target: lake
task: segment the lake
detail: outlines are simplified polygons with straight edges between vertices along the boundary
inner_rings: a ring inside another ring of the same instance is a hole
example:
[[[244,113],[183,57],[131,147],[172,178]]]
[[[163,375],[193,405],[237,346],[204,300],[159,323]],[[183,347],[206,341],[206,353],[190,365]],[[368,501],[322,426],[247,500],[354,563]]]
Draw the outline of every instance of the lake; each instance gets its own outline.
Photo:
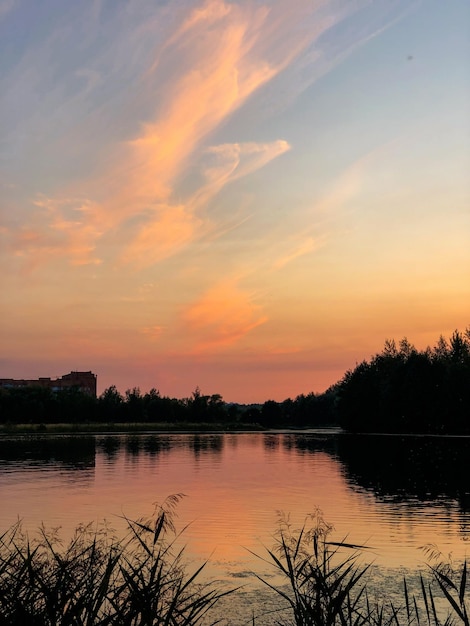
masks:
[[[60,526],[65,539],[79,522],[106,520],[119,531],[123,526],[122,514],[134,519],[151,514],[155,502],[162,503],[169,494],[185,494],[177,508],[176,528],[183,529],[188,558],[195,563],[209,559],[207,574],[235,586],[243,585],[243,611],[238,606],[225,624],[249,624],[253,610],[259,616],[271,607],[274,600],[252,574],[272,575],[268,566],[250,553],[265,554],[265,547],[271,548],[281,512],[290,516],[293,526],[300,527],[307,515],[320,509],[325,520],[334,526],[333,538],[367,546],[363,559],[374,563],[375,583],[389,588],[388,577],[399,579],[424,567],[426,557],[422,547],[434,543],[442,553],[458,562],[467,557],[467,543],[470,537],[470,484],[468,466],[470,439],[461,437],[365,436],[348,435],[332,429],[304,432],[215,434],[170,434],[1,437],[0,442],[0,531],[6,530],[20,517],[31,533],[43,522],[48,528]],[[230,600],[233,606],[238,601],[234,595]],[[273,623],[259,619],[256,624]]]

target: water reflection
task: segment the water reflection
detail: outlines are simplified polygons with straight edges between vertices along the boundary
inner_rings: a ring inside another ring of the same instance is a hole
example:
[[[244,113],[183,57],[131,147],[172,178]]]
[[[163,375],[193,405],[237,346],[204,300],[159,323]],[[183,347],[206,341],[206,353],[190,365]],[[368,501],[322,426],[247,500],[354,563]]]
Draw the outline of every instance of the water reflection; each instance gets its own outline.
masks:
[[[220,457],[224,446],[224,441],[222,435],[207,435],[203,436],[199,435],[195,435],[192,439],[189,440],[188,445],[189,449],[192,450],[196,458],[204,455],[216,457]]]
[[[119,438],[114,436],[106,436],[104,437],[98,437],[96,441],[96,445],[97,449],[103,453],[109,462],[116,461],[119,451],[121,447],[121,442]]]
[[[304,432],[298,433],[101,435],[94,437],[45,437],[0,439],[0,498],[2,502],[0,527],[8,526],[19,515],[35,525],[41,522],[72,528],[80,521],[98,520],[123,513],[134,519],[146,514],[154,501],[162,502],[169,494],[184,493],[190,496],[178,506],[179,526],[189,524],[188,543],[196,555],[219,559],[222,568],[233,576],[252,567],[245,548],[259,552],[260,544],[271,545],[279,509],[289,513],[296,524],[301,524],[307,515],[320,507],[326,520],[334,524],[338,539],[349,536],[353,542],[374,546],[376,562],[398,565],[409,563],[418,546],[431,541],[450,551],[468,536],[468,503],[469,487],[466,471],[469,439],[374,437]]]
[[[263,439],[263,443],[266,450],[273,450],[277,449],[280,445],[282,439],[278,436],[280,435],[270,434],[266,434]]]
[[[30,468],[53,465],[63,469],[68,469],[72,471],[95,467],[95,442],[94,437],[40,437],[0,438],[0,466],[3,471],[17,467]]]
[[[228,435],[215,434],[157,435],[60,436],[9,437],[0,439],[0,466],[5,472],[14,468],[56,467],[73,471],[95,467],[95,455],[99,454],[110,464],[117,462],[122,454],[136,462],[143,456],[156,460],[163,455],[167,457],[178,451],[190,452],[195,461],[205,458],[213,460],[221,459],[225,449],[235,452],[241,441],[246,448],[255,448],[260,441],[267,454],[279,455],[281,450],[289,454],[314,456],[320,452],[325,453],[340,464],[348,485],[353,489],[366,489],[380,500],[398,503],[416,499],[422,502],[454,500],[464,514],[470,512],[470,480],[467,461],[470,457],[470,439],[455,437],[428,437],[412,436],[296,434],[266,434]]]
[[[256,447],[260,441],[267,454],[279,455],[281,449],[290,454],[315,456],[319,452],[326,453],[341,464],[344,475],[351,489],[365,489],[382,501],[401,502],[418,499],[423,502],[449,500],[456,500],[462,512],[470,512],[470,480],[467,461],[470,457],[470,439],[455,437],[427,437],[413,436],[298,434],[294,433],[278,434],[266,433],[241,435],[201,434],[147,435],[63,436],[8,437],[0,439],[0,467],[5,471],[9,469],[48,466],[73,470],[95,467],[95,454],[99,454],[110,464],[117,462],[123,452],[129,458],[138,461],[140,457],[148,457],[155,460],[163,455],[167,457],[179,450],[191,453],[195,461],[205,458],[213,460],[220,459],[226,449],[236,452],[241,440],[245,448]]]
[[[191,451],[196,459],[202,456],[216,457],[221,455],[226,442],[232,447],[237,447],[236,439],[217,434],[192,434],[188,435],[131,435],[99,436],[96,440],[96,447],[99,452],[105,454],[109,462],[116,460],[123,449],[130,457],[137,457],[141,455],[149,456],[154,458],[163,453],[169,453],[181,449]]]
[[[286,450],[291,450],[303,454],[310,453],[314,454],[321,451],[326,452],[336,457],[337,452],[337,437],[325,435],[308,435],[288,434],[283,436],[283,445]]]
[[[339,458],[344,465],[346,478],[353,489],[359,486],[373,492],[377,498],[400,502],[406,502],[412,498],[424,502],[454,499],[462,512],[470,512],[470,479],[468,469],[468,460],[470,456],[470,438],[440,437],[344,435],[338,438],[338,450]]]

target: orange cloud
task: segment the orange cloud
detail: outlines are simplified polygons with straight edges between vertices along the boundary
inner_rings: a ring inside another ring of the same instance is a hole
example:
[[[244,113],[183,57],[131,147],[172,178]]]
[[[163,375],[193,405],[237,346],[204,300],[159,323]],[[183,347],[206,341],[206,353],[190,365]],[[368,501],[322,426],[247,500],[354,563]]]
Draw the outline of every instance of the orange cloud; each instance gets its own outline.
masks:
[[[267,317],[261,312],[261,307],[253,302],[253,296],[240,288],[235,280],[229,280],[218,284],[210,289],[183,314],[183,322],[195,340],[194,351],[198,353],[209,351],[235,343],[252,330],[267,321]]]
[[[30,271],[35,269],[42,264],[57,258],[68,258],[72,265],[100,264],[102,260],[95,255],[96,243],[102,234],[94,219],[88,218],[93,206],[87,201],[72,198],[52,199],[42,196],[33,203],[41,210],[29,226],[24,226],[17,230],[11,229],[6,229],[10,241],[10,245],[16,256],[23,259],[25,268]]]
[[[120,260],[142,266],[157,262],[179,250],[197,236],[202,225],[204,204],[228,182],[248,174],[289,149],[287,142],[281,140],[263,144],[248,143],[217,146],[208,150],[218,163],[217,173],[214,168],[205,170],[206,184],[182,205],[172,206],[170,200],[176,179],[200,141],[216,128],[221,122],[244,102],[249,95],[279,72],[286,63],[286,59],[273,68],[264,60],[250,57],[250,52],[261,32],[253,36],[253,14],[222,2],[212,2],[195,11],[165,46],[166,55],[180,66],[167,87],[167,94],[159,105],[155,120],[142,125],[140,135],[128,143],[121,158],[126,164],[126,173],[121,176],[118,169],[111,177],[117,184],[118,192],[105,202],[104,211],[115,222],[143,212],[150,216],[126,248]],[[264,10],[256,12],[255,24],[260,28],[268,13]],[[219,31],[209,38],[204,35],[208,25]],[[153,69],[161,69],[163,59]],[[194,214],[197,207],[200,215]]]
[[[252,143],[216,146],[208,151],[218,159],[218,170],[206,170],[207,184],[188,203],[187,208],[169,206],[162,216],[156,204],[168,201],[176,178],[200,141],[217,127],[228,115],[241,106],[248,96],[278,73],[289,60],[285,58],[274,67],[265,60],[251,57],[250,53],[256,42],[262,35],[261,28],[269,12],[264,9],[251,13],[236,6],[216,1],[196,9],[163,49],[168,57],[170,51],[180,65],[178,73],[167,86],[167,93],[154,121],[143,125],[141,134],[129,143],[125,160],[128,165],[129,175],[113,201],[113,215],[123,217],[143,209],[155,211],[155,219],[145,225],[126,250],[123,259],[127,261],[137,258],[139,264],[155,262],[179,249],[196,235],[197,221],[194,217],[192,203],[200,206],[230,180],[237,179],[262,166],[290,148],[286,141],[279,141],[260,145]],[[164,60],[159,59],[152,71],[160,70]],[[205,34],[208,27],[215,29],[210,38]],[[162,242],[162,226],[169,229]]]
[[[207,0],[194,7],[168,36],[158,44],[152,58],[134,56],[128,64],[138,72],[134,82],[136,89],[128,103],[134,117],[131,124],[122,110],[114,121],[116,128],[121,120],[129,129],[119,143],[108,143],[106,165],[90,179],[79,182],[87,197],[94,199],[79,209],[80,217],[69,215],[69,208],[58,200],[46,223],[37,225],[38,238],[46,238],[50,244],[30,246],[28,254],[33,266],[57,256],[67,256],[71,263],[97,263],[102,255],[96,250],[104,234],[127,233],[118,242],[117,254],[121,261],[142,267],[157,262],[177,252],[197,238],[208,224],[204,204],[226,184],[254,171],[290,148],[287,142],[224,144],[207,149],[202,145],[214,131],[247,101],[249,97],[295,62],[301,65],[301,55],[310,60],[319,58],[311,46],[319,36],[344,17],[346,10],[336,14],[322,2],[315,3],[310,0],[297,0],[290,11],[286,11],[284,2],[275,0],[264,6],[251,2],[237,3],[221,0]],[[200,189],[186,199],[178,193],[178,182],[192,157],[203,161],[212,158],[212,166],[204,168],[205,180]],[[107,77],[93,69],[80,69],[77,74],[86,81],[83,98]],[[158,11],[147,23],[126,34],[127,45],[138,32],[147,37],[158,24]],[[297,93],[306,86],[300,84],[293,90]],[[128,220],[135,220],[133,228],[127,228]],[[140,127],[135,128],[135,118],[140,119]],[[99,117],[105,114],[97,109],[94,114]]]
[[[175,253],[200,235],[208,224],[204,219],[203,213],[206,205],[226,184],[251,173],[264,166],[270,161],[290,149],[289,144],[282,139],[274,142],[266,143],[225,144],[208,148],[205,154],[206,160],[210,158],[210,163],[203,163],[202,168],[206,182],[185,203],[176,206],[168,205],[154,207],[152,214],[127,247],[122,257],[122,261],[141,267],[153,264]]]
[[[156,64],[153,71],[161,70],[170,74],[170,78],[161,90],[164,96],[158,104],[154,119],[142,125],[140,135],[129,142],[126,157],[129,173],[126,186],[129,194],[143,202],[153,204],[156,198],[160,199],[167,198],[172,188],[172,183],[199,142],[212,131],[229,115],[243,103],[250,94],[273,77],[282,67],[271,67],[267,61],[250,57],[250,53],[255,41],[247,36],[252,26],[252,16],[233,5],[220,2],[209,2],[202,8],[197,8],[177,33],[172,37],[160,53],[165,58]],[[213,29],[209,37],[206,30],[209,27]],[[151,84],[151,76],[147,75],[147,81]]]
[[[151,218],[141,229],[126,248],[122,257],[123,261],[138,267],[143,267],[154,264],[176,252],[193,239],[196,231],[202,222],[183,206],[168,206],[154,212],[155,217]]]

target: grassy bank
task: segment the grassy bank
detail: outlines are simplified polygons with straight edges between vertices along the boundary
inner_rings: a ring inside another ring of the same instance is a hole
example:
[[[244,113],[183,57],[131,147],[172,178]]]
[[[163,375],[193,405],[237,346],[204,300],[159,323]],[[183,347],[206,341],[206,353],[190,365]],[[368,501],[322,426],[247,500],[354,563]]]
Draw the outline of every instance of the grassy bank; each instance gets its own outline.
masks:
[[[69,543],[64,546],[55,531],[48,532],[42,527],[35,539],[30,539],[19,522],[0,537],[0,624],[11,626],[170,626],[214,625],[239,626],[220,617],[216,605],[226,595],[234,606],[242,600],[235,589],[228,589],[216,581],[200,582],[204,565],[194,568],[184,561],[184,552],[173,524],[174,510],[181,496],[171,497],[147,519],[132,520],[125,518],[128,533],[118,539],[108,527],[79,526]],[[270,613],[269,624],[281,626],[448,626],[454,624],[469,626],[467,607],[468,588],[466,564],[454,571],[450,564],[437,561],[429,565],[429,576],[420,578],[413,592],[404,579],[402,599],[372,598],[368,592],[369,567],[359,557],[364,547],[330,539],[331,528],[317,513],[300,530],[292,529],[287,521],[281,521],[273,548],[258,556],[264,572],[269,565],[285,582],[274,587],[271,575],[257,577],[279,599],[279,612]],[[249,623],[254,626],[260,621],[266,623],[266,617],[254,611]]]
[[[71,423],[41,424],[14,424],[8,423],[0,425],[0,435],[23,434],[82,434],[105,433],[137,433],[160,432],[224,432],[261,431],[265,429],[258,424],[228,423],[170,423],[166,422],[158,423],[133,422],[123,423],[96,423]]]

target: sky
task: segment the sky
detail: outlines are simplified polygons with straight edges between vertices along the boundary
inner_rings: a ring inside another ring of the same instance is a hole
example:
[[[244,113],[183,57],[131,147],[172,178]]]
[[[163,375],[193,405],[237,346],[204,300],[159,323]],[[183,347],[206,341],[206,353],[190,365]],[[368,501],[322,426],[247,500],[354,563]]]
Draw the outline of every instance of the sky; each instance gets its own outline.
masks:
[[[98,392],[114,384],[121,392],[134,387],[180,398],[189,397],[196,387],[234,402],[265,402],[325,390],[359,362],[380,351],[386,339],[407,337],[419,350],[470,325],[470,7],[468,0],[164,0],[0,0],[0,377],[27,378],[60,376],[72,370],[91,370],[98,376]]]

